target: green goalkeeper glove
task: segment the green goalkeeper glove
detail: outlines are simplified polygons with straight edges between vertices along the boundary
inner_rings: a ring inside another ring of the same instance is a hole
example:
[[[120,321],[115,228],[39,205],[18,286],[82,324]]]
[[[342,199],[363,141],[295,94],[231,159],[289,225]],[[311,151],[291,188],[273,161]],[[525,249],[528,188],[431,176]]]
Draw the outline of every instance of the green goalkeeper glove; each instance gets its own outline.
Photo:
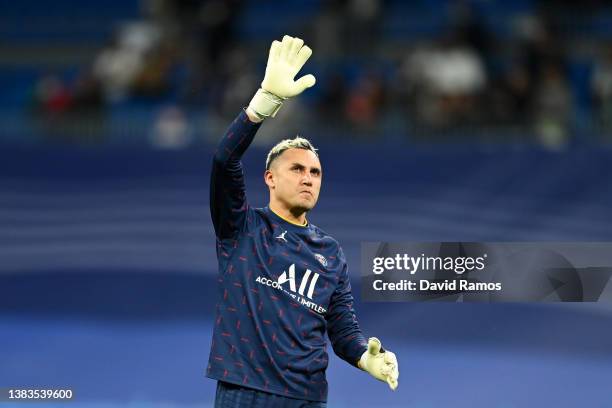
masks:
[[[274,41],[271,45],[264,79],[260,88],[251,101],[248,108],[261,120],[271,116],[274,117],[282,105],[284,100],[302,93],[305,89],[313,86],[316,81],[314,76],[310,74],[294,80],[297,74],[312,54],[312,50],[304,44],[304,40],[284,35],[282,42]]]
[[[387,383],[392,390],[395,390],[398,386],[398,381],[399,373],[397,360],[395,354],[389,351],[383,350],[380,340],[372,336],[368,341],[368,350],[363,353],[358,363],[359,368],[369,373],[374,377],[379,380]]]

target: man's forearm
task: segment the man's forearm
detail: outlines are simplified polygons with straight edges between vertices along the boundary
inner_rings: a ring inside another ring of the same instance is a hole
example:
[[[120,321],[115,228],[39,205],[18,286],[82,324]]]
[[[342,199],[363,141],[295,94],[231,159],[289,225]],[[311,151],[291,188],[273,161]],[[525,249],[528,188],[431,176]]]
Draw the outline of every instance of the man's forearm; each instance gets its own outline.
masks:
[[[227,130],[224,136],[220,141],[215,152],[211,174],[210,191],[210,209],[214,227],[217,237],[221,239],[232,237],[240,228],[244,221],[243,217],[246,206],[246,189],[240,159],[254,138],[260,124],[251,122],[245,112],[240,112]]]

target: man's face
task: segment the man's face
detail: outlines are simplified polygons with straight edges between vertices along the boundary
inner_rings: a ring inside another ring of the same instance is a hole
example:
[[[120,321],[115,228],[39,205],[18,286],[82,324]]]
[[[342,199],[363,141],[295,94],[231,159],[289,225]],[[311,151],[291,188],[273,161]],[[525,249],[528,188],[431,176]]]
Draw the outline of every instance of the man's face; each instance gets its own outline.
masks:
[[[315,205],[318,199],[321,185],[322,174],[320,162],[316,154],[309,150],[296,148],[291,148],[286,150],[271,163],[270,170],[266,170],[265,177],[266,184],[270,187],[271,194],[278,201],[291,211],[303,212],[311,210]]]

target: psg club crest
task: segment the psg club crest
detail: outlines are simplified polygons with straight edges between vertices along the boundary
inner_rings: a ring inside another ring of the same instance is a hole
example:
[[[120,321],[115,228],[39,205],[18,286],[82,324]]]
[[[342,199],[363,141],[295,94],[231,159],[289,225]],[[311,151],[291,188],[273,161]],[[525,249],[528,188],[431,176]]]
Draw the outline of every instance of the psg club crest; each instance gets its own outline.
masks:
[[[324,266],[322,267],[327,267],[327,261],[325,257],[319,254],[314,254],[315,258]]]

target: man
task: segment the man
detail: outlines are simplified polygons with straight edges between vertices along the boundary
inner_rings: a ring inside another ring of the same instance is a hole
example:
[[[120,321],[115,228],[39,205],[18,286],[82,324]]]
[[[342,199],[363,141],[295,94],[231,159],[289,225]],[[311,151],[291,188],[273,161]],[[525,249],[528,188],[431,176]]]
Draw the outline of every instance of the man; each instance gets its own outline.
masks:
[[[215,154],[211,178],[210,207],[217,240],[219,302],[217,306],[207,376],[218,380],[215,407],[326,407],[327,387],[325,372],[328,362],[325,337],[327,331],[335,354],[396,389],[399,372],[395,355],[382,349],[380,341],[371,337],[367,343],[361,332],[352,306],[353,300],[345,257],[338,243],[321,229],[308,222],[306,215],[316,204],[321,186],[322,170],[316,149],[304,138],[280,141],[268,154],[264,178],[270,193],[269,206],[262,208],[251,208],[247,202],[240,158],[253,139],[263,120],[276,114],[284,100],[297,95],[315,83],[315,76],[307,75],[295,81],[295,77],[313,52],[300,39],[285,36],[281,42],[274,41],[271,47],[264,80],[249,105],[234,121],[221,141]]]

